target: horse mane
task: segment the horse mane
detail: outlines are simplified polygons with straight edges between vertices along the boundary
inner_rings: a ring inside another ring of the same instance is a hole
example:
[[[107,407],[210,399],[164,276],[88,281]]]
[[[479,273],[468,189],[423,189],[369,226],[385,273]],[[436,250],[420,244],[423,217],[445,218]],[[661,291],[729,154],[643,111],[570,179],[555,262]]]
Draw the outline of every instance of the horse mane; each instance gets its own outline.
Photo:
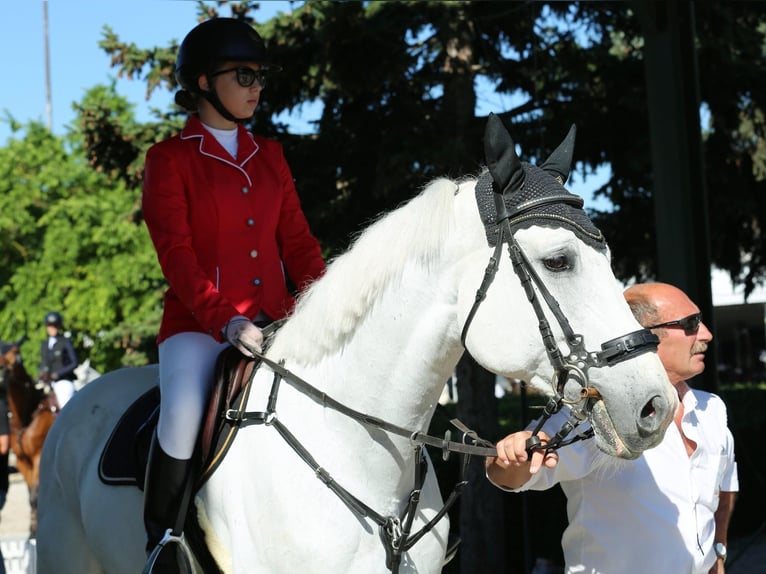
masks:
[[[407,263],[415,263],[428,269],[439,258],[447,236],[454,225],[454,198],[459,186],[452,179],[440,178],[431,182],[416,196],[398,208],[382,216],[354,239],[349,250],[330,262],[324,276],[310,286],[299,298],[294,313],[275,338],[271,354],[280,358],[289,356],[303,364],[315,363],[328,354],[342,348],[373,306],[381,291],[400,278]]]

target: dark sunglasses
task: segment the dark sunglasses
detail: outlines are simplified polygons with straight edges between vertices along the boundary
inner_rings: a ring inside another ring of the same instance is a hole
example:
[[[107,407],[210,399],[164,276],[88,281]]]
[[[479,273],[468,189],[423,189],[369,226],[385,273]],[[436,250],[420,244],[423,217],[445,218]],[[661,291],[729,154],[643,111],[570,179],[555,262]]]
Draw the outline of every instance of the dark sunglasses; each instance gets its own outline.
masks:
[[[265,88],[266,84],[266,76],[264,72],[260,70],[255,70],[251,68],[242,66],[220,70],[210,75],[210,77],[215,77],[230,72],[236,72],[236,77],[238,84],[242,87],[250,87],[257,81],[261,89]]]
[[[682,328],[687,336],[695,334],[698,332],[701,321],[701,313],[697,313],[681,319],[667,322],[647,327],[649,329],[675,327]]]

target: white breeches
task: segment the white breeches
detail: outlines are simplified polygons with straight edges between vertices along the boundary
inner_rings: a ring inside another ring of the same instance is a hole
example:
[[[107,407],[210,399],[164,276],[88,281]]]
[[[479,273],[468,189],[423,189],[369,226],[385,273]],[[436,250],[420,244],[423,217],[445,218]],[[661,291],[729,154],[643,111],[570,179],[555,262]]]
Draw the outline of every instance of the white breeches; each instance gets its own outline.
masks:
[[[217,357],[229,343],[220,343],[208,335],[194,332],[185,332],[171,336],[159,345],[159,364],[161,399],[158,427],[158,441],[164,452],[177,459],[184,460],[191,458],[209,396]]]
[[[51,381],[50,385],[55,395],[60,408],[63,408],[73,395],[75,391],[74,383],[70,380],[66,379],[59,379],[61,380]]]

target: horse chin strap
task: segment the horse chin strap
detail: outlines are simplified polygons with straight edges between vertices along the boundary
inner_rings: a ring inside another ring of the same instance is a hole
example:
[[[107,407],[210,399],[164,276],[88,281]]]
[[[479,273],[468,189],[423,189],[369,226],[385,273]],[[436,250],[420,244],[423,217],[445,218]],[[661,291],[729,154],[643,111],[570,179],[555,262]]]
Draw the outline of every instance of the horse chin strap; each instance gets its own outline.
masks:
[[[507,245],[510,259],[537,317],[539,328],[546,351],[554,370],[552,381],[553,395],[544,408],[542,416],[527,443],[527,450],[554,450],[576,441],[592,437],[594,433],[591,429],[568,440],[566,438],[590,413],[594,404],[601,396],[597,389],[589,385],[588,369],[608,367],[650,351],[655,351],[660,339],[647,329],[641,329],[610,340],[601,345],[601,351],[591,352],[586,349],[583,336],[575,333],[557,302],[538,275],[513,235],[513,224],[528,210],[547,204],[566,202],[582,206],[582,199],[576,196],[560,195],[538,199],[521,206],[508,213],[502,194],[496,192],[494,196],[497,213],[498,238],[481,283],[461,334],[461,341],[464,347],[468,329],[498,270],[503,246]],[[555,436],[544,445],[538,435],[545,422],[566,404],[573,414]],[[540,298],[544,300],[563,332],[570,352],[565,355],[559,348],[544,312]],[[577,397],[567,397],[565,393],[567,383],[572,379],[581,386]]]

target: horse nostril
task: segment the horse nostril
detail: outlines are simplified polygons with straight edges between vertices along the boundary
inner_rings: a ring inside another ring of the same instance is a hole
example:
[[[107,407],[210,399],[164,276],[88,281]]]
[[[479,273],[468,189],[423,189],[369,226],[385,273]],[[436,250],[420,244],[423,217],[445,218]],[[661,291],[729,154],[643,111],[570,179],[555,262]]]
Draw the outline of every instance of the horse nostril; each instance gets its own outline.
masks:
[[[654,397],[645,404],[641,411],[640,415],[642,419],[649,417],[654,417],[656,414],[656,410],[654,405],[654,401],[656,397]]]
[[[640,436],[647,437],[657,431],[663,423],[667,409],[667,405],[661,396],[656,395],[646,402],[640,412],[640,416],[637,422],[637,429]]]

